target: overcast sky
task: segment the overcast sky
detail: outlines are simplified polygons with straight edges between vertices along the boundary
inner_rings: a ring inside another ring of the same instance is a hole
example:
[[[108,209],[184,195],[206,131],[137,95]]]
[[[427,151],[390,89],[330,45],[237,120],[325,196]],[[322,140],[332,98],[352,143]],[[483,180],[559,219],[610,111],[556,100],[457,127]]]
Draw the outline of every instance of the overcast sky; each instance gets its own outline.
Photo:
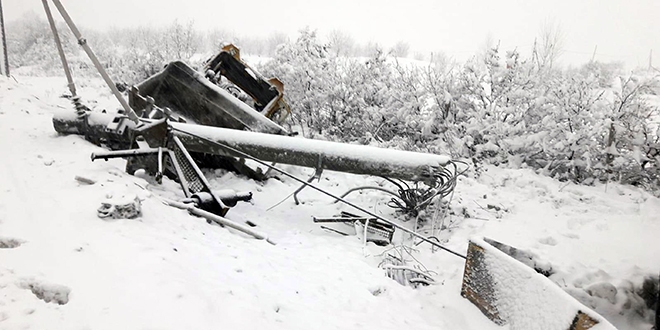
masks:
[[[565,36],[564,51],[561,62],[574,64],[588,62],[597,46],[596,61],[624,61],[628,67],[648,66],[650,51],[654,51],[654,67],[660,67],[660,0],[450,0],[343,0],[321,1],[283,0],[61,0],[77,24],[81,26],[103,29],[114,26],[157,25],[166,24],[177,18],[184,22],[194,18],[195,26],[201,29],[219,28],[233,31],[240,35],[267,35],[274,31],[281,31],[294,37],[299,29],[308,26],[323,34],[335,29],[345,32],[361,43],[376,42],[387,47],[400,40],[408,42],[413,50],[424,52],[441,51],[447,55],[461,61],[476,53],[490,39],[496,44],[499,40],[502,50],[517,49],[527,56],[544,22],[552,22],[561,27]],[[44,12],[40,0],[1,0],[6,21],[19,19],[24,12],[32,10],[40,14]]]

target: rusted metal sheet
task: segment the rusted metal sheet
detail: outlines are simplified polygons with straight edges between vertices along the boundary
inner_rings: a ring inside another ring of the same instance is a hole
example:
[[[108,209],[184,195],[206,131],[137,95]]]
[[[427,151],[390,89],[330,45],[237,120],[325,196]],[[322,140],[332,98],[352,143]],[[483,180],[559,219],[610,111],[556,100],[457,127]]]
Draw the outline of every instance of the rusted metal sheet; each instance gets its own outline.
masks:
[[[255,70],[240,59],[240,50],[232,44],[223,47],[221,51],[211,59],[207,61],[203,70],[207,78],[216,84],[223,85],[222,77],[227,79],[234,85],[228,85],[232,91],[237,87],[251,98],[254,108],[268,118],[281,124],[291,112],[289,107],[283,98],[283,83],[276,78],[265,79]]]
[[[599,329],[616,329],[607,320],[576,300],[551,281],[538,269],[528,262],[526,252],[489,239],[476,238],[470,240],[464,273],[461,295],[478,307],[484,315],[498,325],[509,325],[512,330],[535,328],[551,330],[587,330],[599,325]]]
[[[497,309],[496,304],[497,303],[491,276],[484,261],[485,250],[481,247],[471,242],[469,243],[467,257],[464,271],[463,284],[461,290],[461,295],[472,302],[476,306],[480,309],[482,313],[495,323],[499,325],[506,324],[505,320],[501,317]]]
[[[569,329],[570,330],[586,330],[590,329],[598,324],[599,323],[588,315],[580,311],[579,311],[571,325]]]

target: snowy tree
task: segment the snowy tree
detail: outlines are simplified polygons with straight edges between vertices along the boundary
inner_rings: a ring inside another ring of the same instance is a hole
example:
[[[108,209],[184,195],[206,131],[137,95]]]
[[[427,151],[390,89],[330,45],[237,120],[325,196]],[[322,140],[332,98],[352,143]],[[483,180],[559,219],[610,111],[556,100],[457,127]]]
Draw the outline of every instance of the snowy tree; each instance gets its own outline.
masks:
[[[339,30],[334,30],[329,33],[328,38],[329,46],[332,51],[336,57],[343,56],[353,56],[355,53],[356,44],[355,46],[355,40],[348,34]]]
[[[392,48],[391,51],[392,55],[396,57],[400,57],[404,58],[407,57],[410,51],[410,45],[406,42],[402,41],[398,41]]]
[[[189,21],[185,23],[180,23],[177,19],[163,31],[163,47],[165,55],[164,56],[167,61],[180,60],[189,61],[193,54],[195,54],[201,45],[201,35],[194,29],[194,21]]]
[[[565,36],[560,26],[555,22],[547,21],[542,24],[540,31],[540,36],[534,43],[533,53],[535,62],[540,70],[552,68],[557,59],[562,55],[565,41]]]
[[[53,73],[58,70],[62,70],[58,53],[55,47],[54,38],[47,21],[39,16],[35,13],[30,11],[25,13],[20,19],[16,21],[8,22],[6,26],[7,34],[7,49],[9,62],[11,67],[32,66],[36,66],[40,72]],[[70,58],[74,57],[78,52],[76,41],[69,29],[62,21],[56,24],[65,53]]]

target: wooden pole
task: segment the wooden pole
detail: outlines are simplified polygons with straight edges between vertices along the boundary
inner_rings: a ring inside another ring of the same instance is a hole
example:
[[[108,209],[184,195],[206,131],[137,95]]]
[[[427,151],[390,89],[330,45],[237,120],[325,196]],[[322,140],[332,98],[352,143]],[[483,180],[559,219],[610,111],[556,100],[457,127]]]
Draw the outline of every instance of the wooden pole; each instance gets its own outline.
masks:
[[[3,67],[3,71],[8,78],[10,75],[8,61],[8,54],[7,50],[6,37],[4,25],[4,22],[2,6],[2,1],[0,0],[0,32],[2,41],[3,55],[3,62],[5,63],[0,63]]]

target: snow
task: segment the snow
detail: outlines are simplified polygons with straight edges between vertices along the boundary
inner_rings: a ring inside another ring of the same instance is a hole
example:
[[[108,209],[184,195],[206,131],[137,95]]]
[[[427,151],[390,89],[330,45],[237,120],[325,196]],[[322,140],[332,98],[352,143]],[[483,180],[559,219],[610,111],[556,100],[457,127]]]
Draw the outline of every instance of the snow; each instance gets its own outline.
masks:
[[[271,245],[238,232],[210,224],[181,210],[166,206],[161,199],[182,199],[179,185],[166,178],[160,186],[150,178],[126,175],[124,159],[90,162],[89,154],[103,150],[78,136],[58,136],[52,128],[51,117],[56,111],[74,108],[61,94],[67,91],[63,77],[39,78],[18,76],[15,80],[0,77],[0,329],[197,329],[220,328],[255,329],[503,329],[485,318],[478,308],[459,295],[465,261],[440,250],[433,252],[428,244],[414,246],[413,256],[433,273],[434,285],[412,289],[386,277],[379,265],[391,248],[362,243],[356,236],[342,236],[324,230],[312,222],[312,216],[331,216],[343,211],[356,212],[308,188],[299,195],[303,204],[296,206],[290,199],[272,208],[300,185],[285,178],[259,183],[222,170],[206,171],[212,188],[254,192],[252,203],[240,203],[226,214],[234,222],[252,221],[278,245]],[[639,317],[623,307],[644,276],[660,273],[660,218],[660,200],[640,189],[611,183],[589,187],[559,182],[531,171],[486,166],[459,181],[446,218],[436,220],[444,225],[421,229],[422,234],[437,236],[444,246],[465,254],[469,237],[484,236],[533,253],[551,263],[556,273],[549,278],[558,285],[546,290],[564,289],[607,318],[619,329],[650,330],[649,315]],[[137,195],[142,202],[142,218],[101,221],[95,212],[105,200]],[[327,171],[317,185],[337,194],[362,185],[385,185],[382,179]],[[111,111],[119,107],[99,79],[76,81],[87,106]],[[362,191],[347,198],[389,219],[402,219],[386,206],[390,196],[378,191]],[[282,165],[283,169],[305,178],[313,173],[313,169]],[[395,233],[396,244],[409,237]],[[538,310],[538,316],[559,322]],[[413,220],[400,223],[413,229]],[[95,183],[91,184],[74,179],[78,176]],[[617,288],[612,302],[611,286]]]

